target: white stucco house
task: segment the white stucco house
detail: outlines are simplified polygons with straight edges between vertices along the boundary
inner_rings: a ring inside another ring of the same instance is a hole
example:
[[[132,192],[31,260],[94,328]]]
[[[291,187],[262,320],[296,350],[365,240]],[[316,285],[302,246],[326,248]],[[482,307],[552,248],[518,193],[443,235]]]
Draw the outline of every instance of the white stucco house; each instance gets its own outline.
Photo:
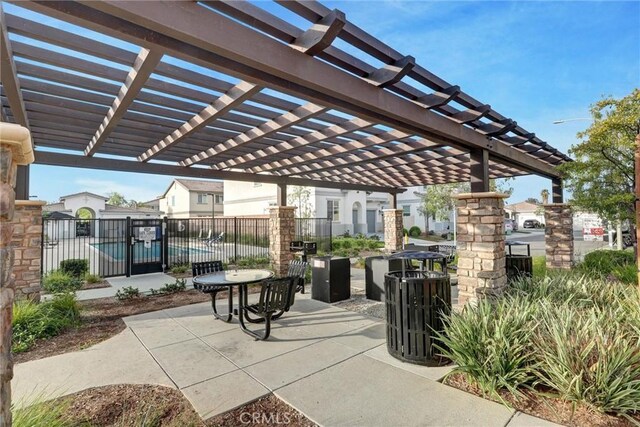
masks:
[[[544,212],[541,205],[540,205],[524,201],[522,202],[505,205],[504,209],[505,211],[505,216],[516,221],[520,229],[523,228],[524,221],[531,219],[537,220],[541,223],[544,223]]]
[[[168,218],[198,218],[207,217],[211,218],[213,212],[216,217],[223,215],[224,191],[223,183],[219,181],[184,179],[180,178],[172,181],[158,201],[159,210],[165,212]],[[212,200],[211,194],[215,198]]]
[[[48,204],[43,207],[43,213],[45,217],[50,216],[51,220],[47,222],[47,227],[45,231],[47,239],[55,240],[83,236],[98,236],[101,232],[99,223],[91,220],[98,219],[102,220],[115,219],[121,219],[129,217],[136,219],[159,218],[163,216],[164,212],[144,207],[125,207],[115,206],[107,203],[108,197],[88,192],[81,192],[59,197],[59,202]],[[79,211],[89,212],[90,220],[84,222],[74,220],[80,217]],[[106,228],[109,224],[108,221],[104,223]],[[103,229],[103,233],[107,230]]]
[[[289,205],[298,206],[297,217],[302,212],[308,214],[303,216],[319,218],[332,218],[332,234],[337,235],[347,233],[374,233],[382,231],[382,210],[390,206],[389,196],[384,193],[370,193],[363,191],[356,191],[309,187],[304,187],[306,193],[305,200],[296,200],[294,195],[296,187],[289,186]],[[224,211],[224,216],[246,216],[265,215],[269,213],[269,207],[276,205],[277,186],[273,184],[246,182],[224,181],[224,192],[225,196]]]

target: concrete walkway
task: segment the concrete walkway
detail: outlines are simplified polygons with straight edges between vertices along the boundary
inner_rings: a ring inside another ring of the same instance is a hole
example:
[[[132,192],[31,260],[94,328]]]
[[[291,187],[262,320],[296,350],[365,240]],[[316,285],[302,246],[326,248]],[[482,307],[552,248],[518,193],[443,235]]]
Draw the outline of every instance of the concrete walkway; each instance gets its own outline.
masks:
[[[106,279],[111,286],[110,287],[77,291],[76,294],[78,300],[86,300],[110,297],[114,297],[117,291],[125,287],[130,287],[137,288],[141,293],[148,292],[152,289],[158,290],[160,288],[169,283],[171,284],[175,283],[176,279],[169,275],[159,272],[133,276],[129,277],[122,276],[109,278]],[[192,286],[191,278],[186,278],[188,287]]]
[[[229,324],[213,319],[209,304],[198,304],[126,317],[127,330],[107,341],[85,350],[16,365],[13,383],[14,395],[18,401],[46,389],[49,393],[65,394],[93,386],[121,383],[150,383],[168,385],[181,390],[204,419],[232,409],[270,393],[274,393],[318,424],[329,426],[407,426],[413,425],[542,426],[552,424],[514,411],[500,405],[438,383],[451,367],[424,367],[403,363],[391,357],[386,350],[384,324],[378,320],[309,299],[307,295],[297,295],[292,311],[274,324],[271,338],[265,342],[255,341],[241,331],[235,321]]]

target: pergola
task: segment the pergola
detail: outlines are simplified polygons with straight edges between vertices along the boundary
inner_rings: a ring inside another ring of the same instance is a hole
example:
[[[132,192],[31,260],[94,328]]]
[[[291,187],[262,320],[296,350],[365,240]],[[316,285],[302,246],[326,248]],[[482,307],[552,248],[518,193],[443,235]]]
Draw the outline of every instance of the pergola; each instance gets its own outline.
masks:
[[[350,22],[343,13],[316,2],[286,0],[270,4],[233,1],[135,2],[103,1],[20,1],[16,5],[74,24],[60,27],[48,19],[5,11],[1,19],[2,120],[20,124],[30,129],[35,147],[35,163],[109,170],[273,183],[279,184],[279,201],[285,204],[286,184],[398,193],[408,186],[470,181],[473,192],[489,191],[489,179],[534,174],[553,179],[553,202],[562,202],[560,175],[555,167],[571,159],[497,111],[417,64],[413,57],[398,52]],[[28,195],[28,173],[23,169],[18,181],[18,197]]]

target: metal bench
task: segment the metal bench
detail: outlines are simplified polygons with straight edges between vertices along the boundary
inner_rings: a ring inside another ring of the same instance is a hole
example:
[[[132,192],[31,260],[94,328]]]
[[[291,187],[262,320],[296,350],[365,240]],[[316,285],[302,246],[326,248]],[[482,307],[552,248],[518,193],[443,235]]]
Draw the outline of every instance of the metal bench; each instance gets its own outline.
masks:
[[[232,320],[233,302],[233,293],[230,286],[210,285],[198,285],[197,289],[203,292],[211,295],[211,302],[214,316],[219,319],[228,322]],[[201,275],[225,270],[222,261],[208,261],[206,262],[202,262],[192,263],[192,276],[195,277]],[[228,291],[228,313],[226,317],[218,314],[216,306],[216,297],[217,293],[223,291]]]
[[[243,315],[245,320],[251,323],[265,323],[265,327],[262,334],[243,328],[244,331],[259,340],[266,340],[270,334],[271,320],[276,320],[285,312],[289,310],[296,288],[300,278],[287,276],[282,278],[274,279],[269,279],[261,283],[261,289],[259,299],[256,304],[249,305],[245,305]],[[253,314],[256,318],[252,318],[249,313]]]

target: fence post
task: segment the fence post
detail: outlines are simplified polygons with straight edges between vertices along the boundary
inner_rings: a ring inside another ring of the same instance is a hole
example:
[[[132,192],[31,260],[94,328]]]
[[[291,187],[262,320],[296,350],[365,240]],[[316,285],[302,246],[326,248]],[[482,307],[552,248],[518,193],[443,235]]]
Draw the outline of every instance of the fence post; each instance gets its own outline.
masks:
[[[126,219],[125,247],[125,273],[126,277],[131,277],[131,260],[132,258],[131,254],[132,250],[131,242],[132,232],[131,221],[131,217],[127,216]]]
[[[164,272],[168,267],[168,225],[167,216],[162,217],[162,229],[161,227],[162,233],[162,266]]]
[[[237,222],[238,218],[234,216],[234,263],[237,263],[238,257],[237,249],[238,241],[238,231]]]
[[[329,217],[328,222],[329,220],[329,252],[332,252],[332,221]]]

